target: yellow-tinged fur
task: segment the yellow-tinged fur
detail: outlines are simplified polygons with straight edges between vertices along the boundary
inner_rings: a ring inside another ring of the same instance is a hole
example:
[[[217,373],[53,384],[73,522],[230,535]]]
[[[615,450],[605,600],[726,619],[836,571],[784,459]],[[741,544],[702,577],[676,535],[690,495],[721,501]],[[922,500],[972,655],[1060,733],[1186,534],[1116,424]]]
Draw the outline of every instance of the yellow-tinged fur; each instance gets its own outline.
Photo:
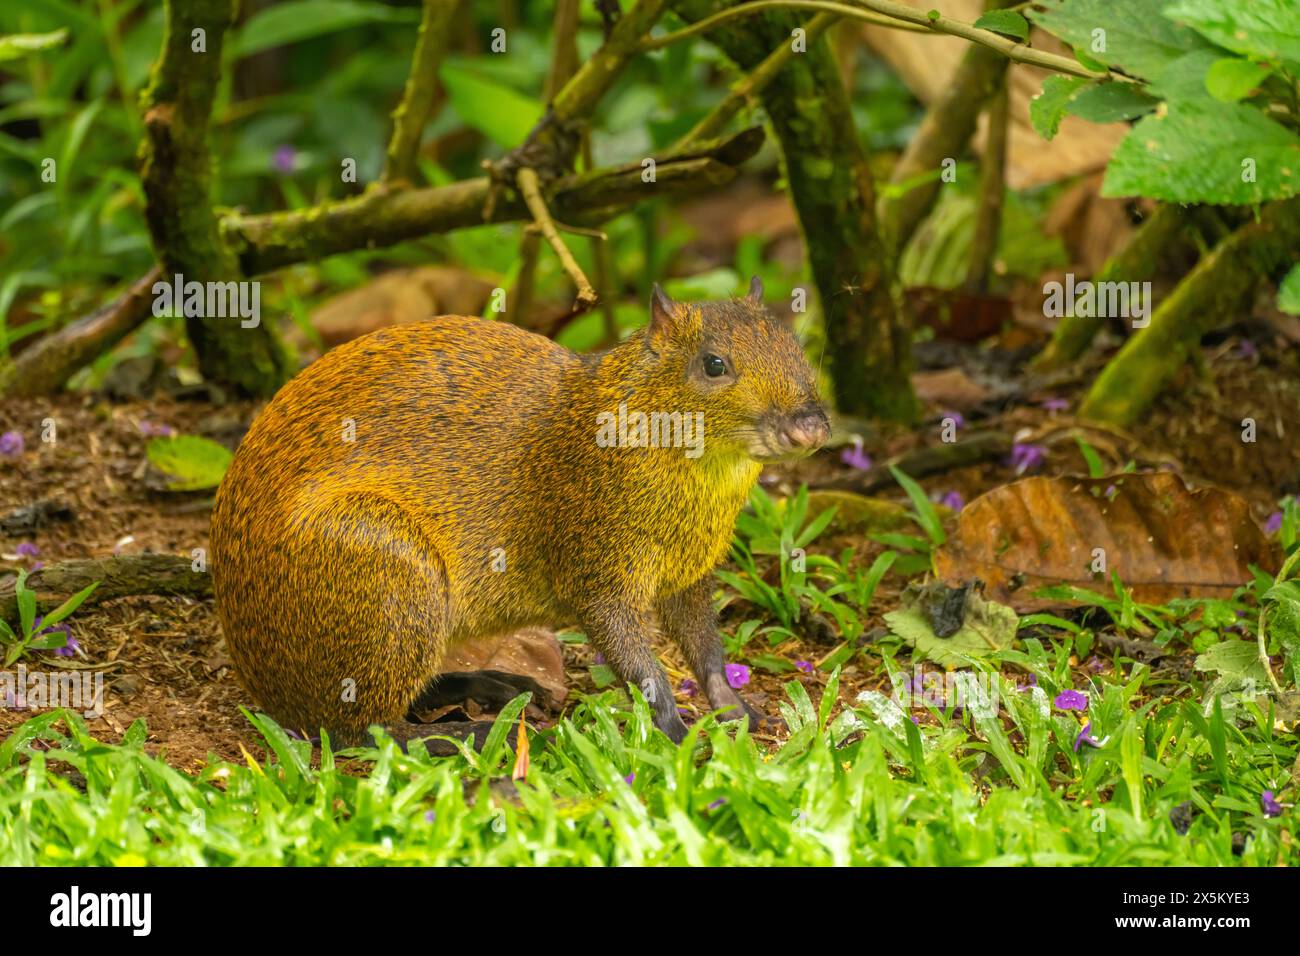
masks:
[[[681,614],[670,630],[706,633],[699,598],[682,598],[724,558],[735,519],[762,466],[750,456],[764,416],[816,402],[812,373],[792,336],[749,300],[684,307],[605,354],[585,358],[512,325],[455,316],[387,329],[334,349],[289,382],[254,422],[218,492],[212,524],[213,575],[221,622],[240,678],[269,713],[291,728],[312,732],[323,726],[344,743],[359,740],[368,725],[401,722],[411,701],[437,674],[445,650],[454,643],[532,624],[582,624],[610,646],[616,668],[630,681],[658,666],[637,647],[658,617]],[[617,413],[620,403],[633,410],[705,414],[703,454],[691,459],[683,448],[601,447],[597,441],[599,413]],[[691,373],[703,348],[727,353],[735,379],[723,389]]]

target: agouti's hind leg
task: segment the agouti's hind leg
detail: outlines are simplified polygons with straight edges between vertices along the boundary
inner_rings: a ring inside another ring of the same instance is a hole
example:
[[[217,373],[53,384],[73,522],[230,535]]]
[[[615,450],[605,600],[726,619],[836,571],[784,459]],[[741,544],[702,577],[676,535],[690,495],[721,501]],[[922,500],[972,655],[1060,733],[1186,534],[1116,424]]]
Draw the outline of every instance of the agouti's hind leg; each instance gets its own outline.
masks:
[[[750,729],[755,731],[763,718],[729,684],[726,678],[724,656],[711,599],[713,579],[711,575],[684,590],[661,601],[657,609],[662,629],[681,649],[713,709],[723,711],[722,718],[730,720],[748,717]]]
[[[291,573],[267,576],[251,583],[243,603],[261,608],[260,627],[231,645],[232,655],[250,689],[272,716],[289,726],[313,734],[322,725],[342,747],[362,742],[370,725],[401,722],[412,702],[437,671],[448,629],[447,586],[443,560],[416,520],[395,503],[372,493],[352,493],[316,503],[281,546],[292,555]]]
[[[653,710],[655,725],[676,743],[682,742],[689,730],[677,710],[673,689],[664,670],[655,657],[652,642],[653,631],[646,623],[645,616],[637,613],[628,605],[611,603],[588,607],[580,613],[582,624],[594,647],[605,656],[606,660],[621,680],[638,687]]]

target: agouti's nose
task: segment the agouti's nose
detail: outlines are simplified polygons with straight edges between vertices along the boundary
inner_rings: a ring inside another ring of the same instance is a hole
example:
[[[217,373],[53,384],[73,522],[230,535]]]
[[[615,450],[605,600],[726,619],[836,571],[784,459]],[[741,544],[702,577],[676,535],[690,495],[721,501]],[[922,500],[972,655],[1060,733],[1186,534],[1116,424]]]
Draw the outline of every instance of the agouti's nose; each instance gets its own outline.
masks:
[[[780,428],[780,437],[787,448],[811,451],[821,446],[828,439],[830,430],[829,423],[824,412],[819,409],[800,412],[793,416]]]

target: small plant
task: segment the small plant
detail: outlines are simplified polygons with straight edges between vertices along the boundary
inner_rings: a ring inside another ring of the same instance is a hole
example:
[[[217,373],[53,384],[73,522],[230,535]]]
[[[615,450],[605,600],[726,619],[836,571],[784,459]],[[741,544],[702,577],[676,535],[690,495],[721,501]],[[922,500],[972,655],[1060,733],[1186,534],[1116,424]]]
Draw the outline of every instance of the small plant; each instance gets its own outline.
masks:
[[[0,618],[0,642],[5,645],[5,667],[9,666],[33,650],[58,650],[75,646],[66,628],[56,626],[74,612],[98,586],[100,582],[93,583],[69,598],[55,610],[43,616],[36,614],[36,596],[34,591],[26,587],[27,572],[19,569],[15,586],[15,596],[19,612],[19,628],[17,632],[4,620]]]

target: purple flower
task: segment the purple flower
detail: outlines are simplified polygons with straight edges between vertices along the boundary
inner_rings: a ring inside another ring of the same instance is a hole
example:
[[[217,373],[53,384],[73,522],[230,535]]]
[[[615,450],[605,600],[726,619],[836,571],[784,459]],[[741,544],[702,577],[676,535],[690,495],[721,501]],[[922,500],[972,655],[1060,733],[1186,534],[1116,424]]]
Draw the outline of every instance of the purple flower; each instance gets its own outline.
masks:
[[[873,465],[873,460],[863,449],[861,439],[855,439],[853,446],[844,450],[839,457],[842,462],[858,470],[870,470]]]
[[[729,663],[725,665],[725,674],[728,684],[734,689],[738,689],[749,683],[751,675],[750,668],[746,665],[740,664]]]
[[[1091,722],[1085,724],[1080,732],[1076,737],[1074,741],[1073,748],[1074,752],[1078,752],[1082,744],[1087,744],[1093,747],[1100,747],[1102,744],[1090,736],[1091,726]]]
[[[436,818],[436,811],[432,810],[427,810],[424,815],[425,822],[432,824]]]
[[[43,615],[38,615],[33,622],[32,629],[33,637],[51,636],[57,634],[62,634],[65,641],[65,646],[51,649],[56,656],[71,657],[79,648],[79,643],[76,638],[71,635],[66,625],[56,625],[42,626]]]
[[[19,543],[16,547],[15,552],[18,557],[23,558],[34,558],[39,555],[39,551],[36,545],[32,542],[25,541]]]
[[[625,782],[630,785],[635,781],[636,775],[634,771],[624,777]]]
[[[597,652],[594,658],[594,665],[603,665],[606,663],[606,659],[603,653]]]
[[[272,160],[272,165],[276,171],[287,174],[293,172],[296,165],[296,152],[291,145],[281,145],[275,150]]]
[[[715,810],[727,803],[727,798],[721,797],[709,803],[706,809],[709,811]]]
[[[1267,517],[1264,527],[1265,534],[1271,535],[1279,533],[1282,527],[1283,521],[1283,512],[1277,511]]]
[[[138,422],[138,428],[142,435],[153,437],[170,437],[175,434],[175,430],[171,426],[164,423],[155,423],[145,420]]]
[[[0,435],[0,456],[11,457],[17,457],[23,453],[25,446],[23,435],[17,431],[8,431]]]
[[[1258,356],[1258,349],[1250,339],[1242,338],[1238,344],[1237,350],[1239,356],[1245,359],[1249,359]]]
[[[941,418],[945,419],[950,419],[955,427],[959,429],[965,426],[966,423],[964,417],[960,412],[954,411],[946,411]]]
[[[695,696],[698,691],[698,685],[692,678],[684,678],[679,686],[678,692],[685,696],[690,697]]]
[[[1064,690],[1054,699],[1054,706],[1061,710],[1086,710],[1088,706],[1087,694],[1074,690]]]
[[[1092,655],[1085,664],[1093,673],[1101,673],[1105,668],[1105,662],[1100,659],[1097,655]]]
[[[1069,401],[1062,398],[1050,398],[1045,400],[1041,404],[1042,408],[1050,412],[1066,411],[1069,407]]]
[[[1032,689],[1038,686],[1036,674],[1031,672],[1027,683],[1023,685],[1018,685],[1016,689],[1019,692],[1024,692]]]
[[[1042,445],[1015,443],[1012,449],[1009,463],[1017,475],[1023,474],[1027,471],[1036,469],[1044,463],[1046,456],[1046,450]]]
[[[814,666],[811,662],[804,660],[793,662],[797,670],[808,674],[812,674],[814,670]]]
[[[1276,800],[1273,792],[1267,789],[1261,793],[1261,806],[1265,817],[1274,817],[1281,816],[1283,812],[1283,806]]]
[[[961,511],[964,506],[964,500],[962,495],[957,491],[953,490],[945,493],[938,498],[938,503],[947,507],[953,511]]]

